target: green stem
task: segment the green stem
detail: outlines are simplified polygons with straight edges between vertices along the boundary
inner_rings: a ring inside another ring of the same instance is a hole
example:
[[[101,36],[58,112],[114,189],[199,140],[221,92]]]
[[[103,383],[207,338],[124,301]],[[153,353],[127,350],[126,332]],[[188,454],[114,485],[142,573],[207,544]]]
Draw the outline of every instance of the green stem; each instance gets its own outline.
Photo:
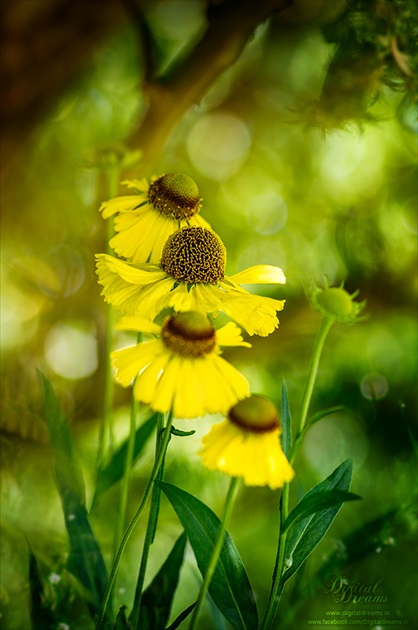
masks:
[[[141,603],[143,587],[145,578],[150,548],[153,542],[158,520],[159,512],[161,489],[156,485],[154,485],[151,497],[151,501],[147,527],[136,588],[133,606],[131,616],[131,625],[134,630],[139,630],[139,614]],[[157,441],[156,442],[156,455],[157,457],[163,430],[163,422],[164,416],[158,413]],[[158,480],[162,480],[164,472],[164,459],[157,475]]]
[[[107,607],[115,580],[119,563],[129,539],[141,516],[150,496],[154,484],[165,456],[170,438],[170,432],[172,421],[172,413],[170,413],[167,422],[161,441],[158,455],[155,460],[154,465],[141,502],[128,527],[122,539],[115,557],[113,563],[106,587],[96,626],[96,630],[101,630],[103,626]]]
[[[281,595],[284,585],[283,577],[285,564],[285,553],[287,534],[283,529],[289,510],[289,503],[290,483],[284,485],[280,503],[280,522],[278,547],[273,575],[273,582],[264,618],[261,626],[261,630],[271,630],[275,618],[278,610]],[[322,352],[325,340],[334,320],[326,318],[322,320],[315,342],[302,401],[299,430],[289,456],[289,461],[292,465],[295,458],[299,447],[301,443],[301,437],[306,421],[310,405]]]
[[[216,539],[213,550],[199,594],[197,602],[192,615],[189,630],[195,630],[197,622],[198,616],[204,603],[208,589],[217,565],[222,548],[227,528],[232,511],[239,483],[239,477],[232,477],[230,483],[225,503],[223,516],[218,530]]]
[[[122,481],[119,508],[114,537],[114,555],[116,555],[119,544],[122,537],[125,525],[127,505],[128,501],[130,475],[134,453],[135,446],[136,420],[138,408],[138,403],[132,393],[131,411],[130,414],[130,426],[129,433],[126,456],[124,464],[124,471]]]
[[[105,363],[104,386],[103,409],[103,421],[101,427],[99,439],[99,445],[96,468],[99,470],[104,458],[108,440],[112,451],[114,450],[113,417],[114,383],[111,363],[110,362],[110,354],[113,348],[115,311],[111,305],[106,305],[106,322],[104,350]],[[113,198],[117,195],[120,176],[120,170],[116,168],[107,172],[109,198]],[[114,233],[113,224],[113,220],[108,220],[106,226],[106,249],[107,253],[113,253],[110,247],[109,243]]]
[[[324,318],[321,323],[314,346],[309,370],[302,401],[302,405],[300,418],[299,433],[301,433],[304,427],[306,421],[314,387],[317,374],[322,351],[326,337],[334,321],[334,319]]]

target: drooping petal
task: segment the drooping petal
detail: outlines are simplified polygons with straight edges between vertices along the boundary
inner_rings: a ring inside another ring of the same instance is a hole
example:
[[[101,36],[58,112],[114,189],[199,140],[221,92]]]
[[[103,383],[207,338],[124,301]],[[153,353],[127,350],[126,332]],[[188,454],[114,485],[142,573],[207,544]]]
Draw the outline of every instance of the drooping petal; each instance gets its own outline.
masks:
[[[144,177],[140,180],[136,179],[130,180],[125,180],[121,183],[129,188],[133,188],[143,193],[148,193],[149,186],[147,181]]]
[[[147,333],[155,334],[159,334],[161,331],[161,326],[158,325],[142,317],[132,316],[121,317],[116,323],[114,327],[118,330],[128,330]]]
[[[242,289],[239,292],[229,286],[221,295],[221,304],[220,309],[228,315],[251,335],[256,334],[262,336],[266,336],[273,332],[278,327],[279,323],[276,312],[282,310],[284,306],[284,300],[278,300],[267,297],[253,295]]]
[[[102,203],[99,209],[102,213],[103,218],[106,219],[117,213],[121,211],[132,210],[144,201],[143,196],[139,195],[128,195],[126,196],[122,196],[111,199]]]
[[[238,284],[286,284],[286,278],[282,269],[278,267],[270,265],[265,265],[261,264],[250,267],[227,278]]]
[[[200,452],[203,465],[212,470],[218,470],[234,477],[241,477],[246,485],[253,486],[269,486],[272,490],[281,487],[286,483],[292,480],[294,473],[281,448],[279,440],[279,430],[262,433],[251,433],[243,430],[226,419],[225,421],[212,427],[210,431],[202,440],[203,447]]]
[[[232,322],[228,322],[228,323],[216,331],[216,336],[217,342],[219,346],[236,346],[251,347],[250,343],[244,341],[242,337],[241,330]]]
[[[153,359],[158,349],[159,340],[155,340],[112,352],[110,356],[112,363],[116,370],[116,380],[124,386],[128,386],[133,380]]]

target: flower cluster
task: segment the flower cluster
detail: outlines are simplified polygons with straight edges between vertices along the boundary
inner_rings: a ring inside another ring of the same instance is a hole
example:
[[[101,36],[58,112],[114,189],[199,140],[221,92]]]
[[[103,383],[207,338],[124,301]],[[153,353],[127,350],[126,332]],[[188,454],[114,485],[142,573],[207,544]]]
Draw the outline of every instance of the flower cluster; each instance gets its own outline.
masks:
[[[169,173],[153,179],[150,184],[144,179],[124,182],[136,194],[117,197],[103,203],[100,209],[104,219],[113,217],[115,233],[109,244],[119,257],[103,254],[97,255],[97,272],[104,299],[123,314],[117,328],[144,333],[152,338],[112,353],[111,357],[117,380],[123,387],[132,384],[135,398],[159,412],[172,412],[175,417],[190,418],[221,412],[226,418],[224,422],[215,426],[205,438],[201,454],[203,463],[210,469],[218,469],[232,476],[242,477],[247,485],[268,485],[273,488],[280,487],[292,478],[293,472],[280,447],[280,423],[274,406],[264,398],[250,395],[249,384],[242,374],[221,356],[222,348],[234,346],[251,347],[243,338],[241,329],[252,335],[267,336],[278,327],[277,312],[283,310],[284,300],[250,294],[242,284],[284,284],[286,280],[282,269],[269,265],[256,265],[233,275],[226,275],[227,252],[222,241],[200,214],[202,203],[197,185],[187,174]],[[214,323],[220,311],[232,320],[218,330]]]

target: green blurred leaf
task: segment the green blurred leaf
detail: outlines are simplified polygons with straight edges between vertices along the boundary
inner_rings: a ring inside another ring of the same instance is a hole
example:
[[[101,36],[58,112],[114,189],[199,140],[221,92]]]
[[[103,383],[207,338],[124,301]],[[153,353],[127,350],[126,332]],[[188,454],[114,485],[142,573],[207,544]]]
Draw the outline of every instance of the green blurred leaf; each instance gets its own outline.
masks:
[[[285,553],[285,561],[287,568],[283,577],[284,582],[288,580],[297,570],[323,538],[341,507],[342,503],[338,504],[306,517],[300,520],[290,531],[286,542]],[[350,486],[352,473],[352,464],[350,460],[346,460],[326,479],[318,484],[305,495],[301,501],[306,501],[312,496],[322,492],[336,490],[344,492],[348,492]]]
[[[71,438],[66,419],[62,413],[56,396],[51,385],[45,376],[40,373],[44,391],[44,417],[49,433],[55,456],[55,470],[58,489],[62,504],[65,523],[70,542],[69,569],[87,590],[91,598],[88,603],[92,616],[98,611],[105,589],[107,581],[107,574],[101,551],[90,525],[87,512],[84,503],[84,491],[81,493],[82,481],[81,474],[75,463]]]
[[[168,557],[151,583],[144,592],[142,598],[137,627],[143,630],[164,630],[169,618],[172,603],[179,579],[179,575],[183,561],[185,546],[188,538],[184,532],[177,540],[172,549]]]
[[[283,378],[282,387],[281,414],[282,432],[282,447],[285,455],[288,456],[291,448],[292,438],[292,425],[290,409],[289,403],[286,383]]]
[[[44,604],[44,593],[42,581],[37,561],[31,549],[30,548],[29,557],[29,569],[30,591],[30,613],[32,630],[55,630],[57,626],[57,623],[54,617],[53,611]]]
[[[209,589],[210,594],[219,609],[236,630],[252,630],[257,627],[258,621],[257,609],[252,589],[239,553],[228,533],[226,533],[219,561],[214,573]],[[204,504],[194,496],[168,483],[159,483],[160,486],[170,501],[186,532],[192,546],[201,574],[205,575],[213,550],[220,522],[217,516]]]
[[[180,625],[189,615],[193,610],[196,605],[197,602],[195,602],[189,606],[183,611],[182,611],[174,621],[166,630],[176,630]]]
[[[123,476],[127,450],[128,448],[128,439],[126,439],[112,456],[110,460],[100,469],[97,477],[95,493],[92,504],[92,506],[99,496],[120,480]],[[133,464],[137,461],[141,453],[145,447],[156,426],[158,413],[155,413],[137,429],[135,436],[135,440],[133,458]]]
[[[122,605],[124,606],[121,606],[117,615],[114,627],[114,630],[130,630],[130,627],[127,620],[126,615],[127,605]]]
[[[339,490],[333,490],[329,491],[325,490],[323,491],[319,491],[313,494],[306,494],[288,516],[284,525],[283,531],[287,530],[297,521],[301,519],[347,501],[358,500],[362,497],[352,493]]]

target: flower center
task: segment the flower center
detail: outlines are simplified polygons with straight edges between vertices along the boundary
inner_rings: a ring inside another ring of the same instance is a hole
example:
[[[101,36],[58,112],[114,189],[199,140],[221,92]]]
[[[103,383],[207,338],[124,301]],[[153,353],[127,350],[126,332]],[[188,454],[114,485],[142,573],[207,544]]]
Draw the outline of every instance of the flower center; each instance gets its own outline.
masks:
[[[351,297],[344,289],[334,287],[332,288],[326,288],[319,294],[317,299],[319,304],[331,314],[335,316],[345,316],[350,315],[353,311],[353,303]]]
[[[253,395],[242,400],[229,410],[228,417],[230,421],[246,431],[253,433],[261,433],[270,432],[276,430],[280,427],[280,423],[277,410],[271,401],[259,395]]]
[[[161,333],[161,337],[163,342],[166,347],[176,353],[186,357],[197,358],[201,357],[213,351],[216,343],[216,335],[215,330],[207,316],[201,313],[193,311],[189,311],[176,314],[168,318],[163,325]]]
[[[220,238],[214,233],[205,228],[197,227],[186,227],[173,233],[167,240],[163,248],[160,264],[163,270],[179,282],[216,284],[224,278],[226,263],[226,250]]]
[[[148,194],[148,200],[158,211],[177,220],[190,218],[198,212],[201,207],[198,187],[192,178],[187,175],[180,173],[169,173],[158,178],[150,184]]]

